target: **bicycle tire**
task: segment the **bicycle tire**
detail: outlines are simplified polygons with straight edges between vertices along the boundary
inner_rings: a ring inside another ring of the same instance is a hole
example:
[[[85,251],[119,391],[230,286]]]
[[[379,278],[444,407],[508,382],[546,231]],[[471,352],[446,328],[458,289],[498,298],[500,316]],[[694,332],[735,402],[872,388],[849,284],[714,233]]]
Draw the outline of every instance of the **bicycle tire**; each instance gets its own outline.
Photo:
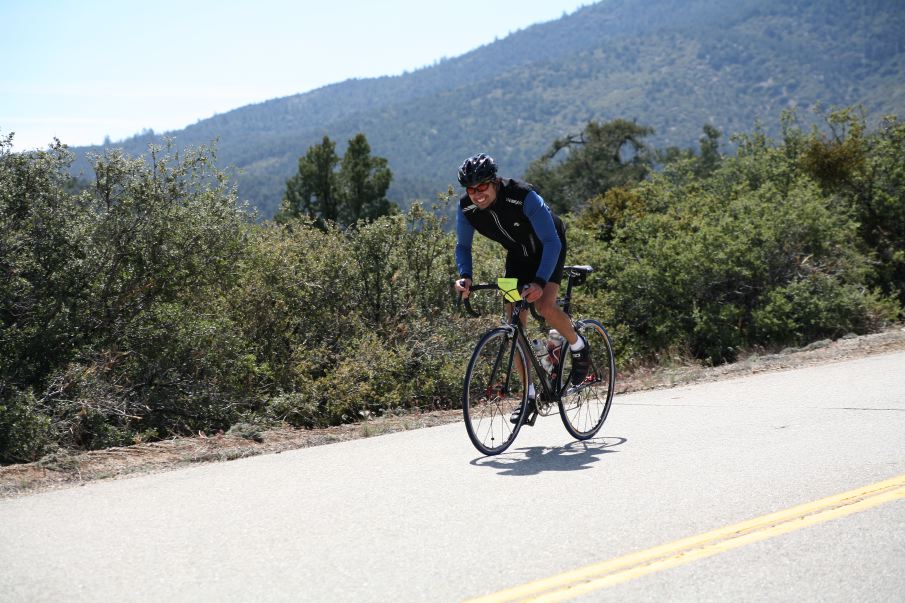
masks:
[[[577,386],[572,386],[569,379],[571,371],[571,354],[565,354],[562,376],[563,387],[559,402],[560,415],[567,431],[578,440],[585,440],[594,436],[603,425],[611,408],[616,378],[615,357],[610,337],[601,323],[592,319],[576,322],[576,331],[584,336],[590,348],[591,365],[587,376],[583,382]]]
[[[513,361],[508,381],[505,375],[509,366],[513,347],[511,330],[504,328],[497,328],[486,333],[477,344],[468,365],[465,376],[462,403],[467,432],[474,446],[482,453],[489,456],[501,453],[511,445],[525,420],[526,414],[528,384],[530,380],[530,368],[521,342],[516,343],[515,349],[521,360],[523,371],[517,370],[517,365]],[[510,417],[520,405],[522,409],[519,422],[515,424],[510,422]]]

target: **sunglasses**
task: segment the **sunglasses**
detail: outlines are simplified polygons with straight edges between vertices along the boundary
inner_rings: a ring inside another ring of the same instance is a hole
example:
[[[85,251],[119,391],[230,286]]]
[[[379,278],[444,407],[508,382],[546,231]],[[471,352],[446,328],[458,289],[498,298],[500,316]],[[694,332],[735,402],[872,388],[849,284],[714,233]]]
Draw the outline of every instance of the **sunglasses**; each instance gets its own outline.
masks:
[[[466,187],[467,194],[474,194],[478,192],[483,192],[487,190],[492,183],[492,181],[488,181],[479,184],[474,187]]]

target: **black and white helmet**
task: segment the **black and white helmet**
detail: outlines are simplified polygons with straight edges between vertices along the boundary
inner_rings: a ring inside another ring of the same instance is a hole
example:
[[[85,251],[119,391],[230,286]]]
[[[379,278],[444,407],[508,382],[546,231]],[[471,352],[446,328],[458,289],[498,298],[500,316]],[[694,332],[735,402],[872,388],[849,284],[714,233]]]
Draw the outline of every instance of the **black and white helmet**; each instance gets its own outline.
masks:
[[[469,158],[464,161],[458,171],[458,181],[464,187],[471,187],[495,178],[497,174],[497,167],[493,158],[483,153],[480,153]]]

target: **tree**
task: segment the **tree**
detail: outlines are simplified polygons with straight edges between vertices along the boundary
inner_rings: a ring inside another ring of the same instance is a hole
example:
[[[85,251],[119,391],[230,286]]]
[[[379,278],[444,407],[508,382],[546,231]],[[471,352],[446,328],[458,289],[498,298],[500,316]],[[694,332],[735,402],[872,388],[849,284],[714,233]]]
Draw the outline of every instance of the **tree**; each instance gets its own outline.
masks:
[[[719,151],[719,139],[722,133],[711,124],[705,124],[702,129],[703,133],[699,140],[700,150],[698,155],[692,148],[683,149],[675,146],[668,147],[664,150],[655,151],[657,162],[665,166],[674,166],[684,161],[692,173],[699,178],[709,177],[719,166],[722,160],[722,156]]]
[[[642,140],[653,133],[653,129],[627,120],[618,119],[602,124],[591,120],[581,134],[567,136],[554,141],[547,153],[531,165],[526,172],[525,178],[537,187],[544,198],[556,211],[564,212],[579,208],[590,198],[603,194],[611,188],[631,185],[644,179],[651,170],[653,163],[652,151]],[[559,163],[553,163],[554,158],[565,149],[565,158]]]
[[[341,158],[335,153],[335,143],[326,135],[320,144],[310,147],[305,155],[299,159],[299,171],[288,180],[282,208],[276,218],[280,223],[292,217],[306,216],[322,223],[328,221],[348,226],[362,219],[370,220],[391,213],[392,206],[385,196],[392,177],[387,160],[381,157],[372,157],[370,146],[364,134],[360,133],[349,141],[345,156]]]
[[[905,154],[901,151],[905,145],[905,125],[894,116],[888,116],[882,119],[878,129],[872,133],[867,132],[866,116],[850,107],[832,112],[824,118],[829,129],[829,136],[815,128],[805,140],[799,162],[803,170],[819,184],[826,194],[845,201],[851,208],[859,225],[859,234],[865,249],[874,255],[875,275],[871,285],[880,287],[883,292],[897,295],[900,302],[905,304]]]
[[[722,157],[719,151],[719,139],[721,135],[720,131],[710,124],[703,125],[703,135],[699,138],[700,148],[700,157],[696,160],[695,171],[697,176],[702,178],[710,176],[721,162]]]
[[[361,219],[370,221],[380,216],[391,213],[391,204],[385,196],[392,177],[387,160],[381,157],[371,157],[369,144],[364,134],[358,133],[349,143],[338,174],[340,206],[340,222],[350,225]]]
[[[307,216],[323,220],[338,221],[338,210],[336,196],[336,178],[335,169],[340,160],[335,151],[335,143],[325,135],[321,144],[309,147],[306,155],[300,158],[298,172],[288,180],[282,207],[277,217],[277,221],[284,221],[290,217]]]

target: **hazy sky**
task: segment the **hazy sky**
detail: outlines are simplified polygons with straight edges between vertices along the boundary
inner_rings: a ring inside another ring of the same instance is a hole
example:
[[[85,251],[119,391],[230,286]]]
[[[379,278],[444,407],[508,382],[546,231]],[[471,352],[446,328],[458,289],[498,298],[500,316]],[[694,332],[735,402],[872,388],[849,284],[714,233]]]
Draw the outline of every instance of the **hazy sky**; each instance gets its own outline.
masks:
[[[199,120],[248,104],[306,91],[354,77],[395,75],[464,53],[533,24],[558,18],[594,0],[465,0],[434,2],[427,0],[177,0],[0,0],[0,136],[15,131],[14,150],[46,147],[55,135],[71,146],[100,143],[107,136],[116,141],[152,127],[157,133],[182,128]]]

